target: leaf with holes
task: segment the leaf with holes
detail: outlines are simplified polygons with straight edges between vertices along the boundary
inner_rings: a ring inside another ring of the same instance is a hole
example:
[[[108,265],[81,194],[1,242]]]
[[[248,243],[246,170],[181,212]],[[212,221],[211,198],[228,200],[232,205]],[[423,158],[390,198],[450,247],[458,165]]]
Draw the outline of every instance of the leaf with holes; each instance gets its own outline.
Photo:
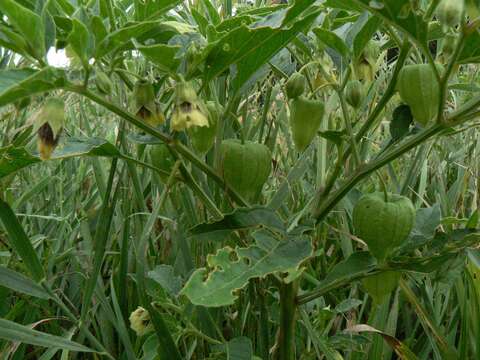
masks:
[[[210,307],[216,307],[230,305],[234,303],[238,296],[235,292],[245,287],[250,279],[261,278],[273,273],[295,271],[303,261],[311,256],[313,251],[310,240],[305,237],[292,238],[279,241],[265,231],[261,231],[263,236],[256,236],[256,243],[246,248],[234,248],[226,247],[221,249],[216,253],[207,257],[208,268],[200,268],[194,272],[180,293],[187,296],[193,304]]]

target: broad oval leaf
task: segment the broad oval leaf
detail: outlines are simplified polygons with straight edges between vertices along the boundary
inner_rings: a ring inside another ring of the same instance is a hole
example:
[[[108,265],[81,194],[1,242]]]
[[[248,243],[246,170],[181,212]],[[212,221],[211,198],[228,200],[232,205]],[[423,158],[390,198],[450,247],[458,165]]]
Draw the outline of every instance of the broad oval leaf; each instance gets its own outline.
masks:
[[[104,139],[96,138],[76,138],[72,137],[67,139],[64,144],[60,145],[52,154],[51,160],[64,159],[79,156],[99,156],[103,157],[120,156],[120,153],[116,147]],[[0,179],[13,173],[21,169],[42,161],[36,153],[31,153],[24,147],[18,147],[8,146],[0,149]]]
[[[314,28],[313,31],[319,40],[325,45],[331,48],[340,54],[342,57],[347,58],[350,56],[350,50],[344,42],[339,36],[332,32],[328,30],[321,28]]]
[[[306,237],[302,237],[280,241],[272,237],[268,244],[263,236],[262,245],[258,242],[246,248],[234,248],[226,247],[219,250],[216,254],[207,256],[207,261],[210,271],[205,268],[198,269],[193,273],[181,292],[194,304],[209,307],[216,307],[230,305],[234,303],[238,296],[236,292],[246,286],[251,278],[262,278],[271,273],[296,271],[302,262],[312,255],[311,241]]]
[[[6,70],[0,71],[0,107],[16,101],[22,98],[35,94],[61,88],[66,84],[65,74],[62,70],[51,67],[47,67],[38,71],[31,69],[24,69]]]
[[[276,28],[265,26],[258,27],[241,26],[226,34],[217,42],[213,45],[207,48],[206,65],[205,77],[207,82],[211,80],[226,70],[232,64],[236,65],[235,71],[236,75],[233,81],[233,87],[235,92],[239,90],[246,81],[264,64],[274,55],[290,42],[298,33],[304,30],[312,24],[319,14],[319,10],[314,11],[297,21],[293,21],[299,14],[296,7],[297,5],[303,11],[306,5],[299,0],[286,14],[283,20],[283,25],[289,24],[288,28],[284,27]]]
[[[2,0],[0,3],[0,11],[4,13],[8,18],[9,21],[17,30],[26,39],[30,46],[30,52],[35,58],[40,59],[44,57],[46,52],[45,45],[45,29],[44,24],[40,16],[29,9],[24,7],[14,0]]]
[[[177,53],[181,46],[160,44],[148,46],[137,46],[137,48],[146,58],[154,63],[159,69],[161,71],[169,73],[176,73],[177,69],[180,64],[180,59],[176,57]]]

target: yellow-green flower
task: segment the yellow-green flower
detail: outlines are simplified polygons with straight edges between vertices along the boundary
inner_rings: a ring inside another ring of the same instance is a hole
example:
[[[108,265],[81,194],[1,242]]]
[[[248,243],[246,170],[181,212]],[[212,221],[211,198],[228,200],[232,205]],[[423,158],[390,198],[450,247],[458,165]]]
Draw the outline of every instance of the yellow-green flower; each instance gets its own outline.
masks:
[[[209,126],[208,118],[206,114],[208,113],[202,101],[196,97],[197,95],[192,85],[186,82],[179,82],[176,87],[175,92],[175,106],[171,121],[171,129],[174,131],[183,131],[192,127],[198,126],[200,127]]]
[[[35,123],[34,128],[37,132],[38,136],[38,148],[40,156],[43,160],[48,160],[58,143],[60,133],[61,133],[65,119],[65,111],[64,109],[65,105],[62,99],[50,98],[44,104],[37,112],[34,119]]]
[[[154,330],[152,325],[148,311],[142,307],[138,307],[135,311],[132,312],[129,318],[130,324],[131,329],[134,330],[137,336],[142,336]]]

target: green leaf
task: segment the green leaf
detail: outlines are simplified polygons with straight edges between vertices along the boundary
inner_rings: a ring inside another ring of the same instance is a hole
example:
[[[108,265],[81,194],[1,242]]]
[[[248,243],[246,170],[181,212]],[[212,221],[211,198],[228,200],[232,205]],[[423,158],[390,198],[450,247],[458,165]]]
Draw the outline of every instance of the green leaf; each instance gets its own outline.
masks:
[[[100,156],[105,157],[120,156],[120,153],[115,146],[103,139],[97,138],[68,138],[64,144],[58,146],[52,155],[51,160],[64,159],[79,156]],[[8,146],[0,149],[0,179],[30,165],[41,162],[38,154],[32,154],[23,147],[18,147]]]
[[[148,134],[134,133],[132,133],[127,136],[128,140],[134,142],[138,144],[153,145],[158,144],[162,144],[165,142],[153,136]]]
[[[333,267],[326,277],[321,283],[320,287],[324,287],[328,285],[343,281],[359,274],[366,274],[370,271],[375,267],[376,261],[374,257],[370,253],[366,251],[362,251],[354,253],[345,260],[342,261]]]
[[[417,315],[425,330],[431,334],[435,340],[440,350],[441,358],[447,360],[454,360],[458,359],[455,348],[449,344],[449,341],[444,337],[440,328],[438,327],[437,322],[425,308],[413,290],[415,285],[411,283],[407,284],[403,279],[400,283],[401,288],[406,298],[413,306]]]
[[[255,27],[241,26],[228,33],[212,46],[207,48],[206,65],[205,77],[207,82],[211,80],[229,68],[230,65],[236,64],[235,71],[236,75],[233,81],[233,87],[234,91],[238,91],[245,82],[264,64],[274,55],[284,47],[301,31],[307,28],[317,17],[320,12],[316,10],[305,17],[295,22],[288,28],[275,28],[264,26]],[[292,16],[286,14],[285,19],[291,20]],[[294,13],[295,5],[290,10]]]
[[[43,22],[40,16],[36,14],[27,8],[24,7],[13,0],[2,0],[0,3],[0,11],[4,13],[8,18],[9,22],[23,35],[30,45],[30,51],[33,56],[38,59],[43,59],[46,53],[45,44],[45,30]]]
[[[410,236],[413,237],[417,236],[431,238],[434,236],[436,228],[440,225],[441,221],[441,211],[439,203],[427,208],[421,208],[416,211],[415,223],[414,227]]]
[[[183,2],[183,0],[150,0],[146,2],[145,1],[147,19],[155,19],[162,15],[179,4]]]
[[[70,351],[83,352],[95,352],[95,351],[85,346],[61,337],[34,330],[27,326],[21,325],[5,319],[0,319],[0,338],[8,341],[17,342],[38,346],[52,348],[50,347],[65,349]]]
[[[480,42],[480,33],[478,31],[474,31],[467,36],[465,38],[463,47],[457,61],[462,64],[471,63],[476,63],[480,62],[480,48],[478,45]]]
[[[95,39],[95,43],[97,44],[103,41],[108,34],[108,30],[107,30],[105,25],[102,20],[99,16],[93,16],[91,20],[91,29],[93,33],[93,35]]]
[[[339,304],[335,307],[335,311],[339,313],[345,313],[350,311],[358,307],[363,303],[361,300],[349,298],[344,300]]]
[[[175,275],[173,267],[168,265],[158,265],[152,270],[147,273],[147,276],[156,282],[165,290],[171,295],[176,296],[178,295],[182,287],[182,282],[181,278]]]
[[[28,47],[27,43],[23,37],[6,26],[0,24],[0,46],[7,48],[17,53],[22,54],[26,54],[28,53],[27,49]]]
[[[220,23],[221,19],[219,15],[217,10],[210,0],[201,0],[201,3],[205,9],[208,14],[210,20],[212,24],[216,26]]]
[[[157,45],[145,46],[137,46],[137,48],[147,59],[151,61],[162,71],[168,73],[176,74],[178,67],[180,64],[180,59],[175,57],[177,53],[181,46],[176,45],[155,44]]]
[[[381,23],[381,19],[375,16],[371,16],[361,28],[356,35],[353,41],[353,53],[355,58],[359,58],[361,56],[362,52],[365,47],[377,30]]]
[[[399,105],[394,111],[392,115],[392,120],[390,124],[390,133],[393,141],[399,140],[408,134],[411,124],[413,124],[413,117],[409,105]]]
[[[99,156],[106,157],[119,156],[120,154],[117,148],[106,140],[99,138],[81,138],[71,137],[66,140],[65,144],[57,148],[52,155],[51,159],[63,159],[78,156]]]
[[[422,15],[410,10],[410,1],[404,0],[385,0],[381,1],[361,0],[328,0],[324,5],[329,7],[360,11],[361,10],[367,10],[373,14],[385,20],[403,31],[419,44],[426,47],[428,32],[428,25],[423,19]]]
[[[159,26],[160,22],[158,21],[146,21],[144,22],[130,24],[107,35],[102,42],[96,45],[96,58],[100,58],[104,56],[112,51],[119,49],[127,44],[132,40],[153,29],[158,26]]]
[[[12,146],[9,146],[4,148],[0,148],[0,179],[1,179],[23,168],[39,162],[42,161],[36,156],[31,155],[25,148],[16,148]]]
[[[6,70],[0,71],[0,107],[16,101],[22,98],[30,96],[39,93],[44,92],[63,87],[66,81],[64,71],[50,67],[47,67],[39,71],[36,71],[32,69],[26,69]]]
[[[30,279],[19,273],[9,269],[3,266],[0,266],[0,286],[3,286],[12,290],[18,292],[35,297],[45,299],[49,299],[50,295],[40,286],[34,282]]]
[[[314,147],[310,146],[301,156],[296,162],[288,174],[287,177],[278,188],[277,190],[269,202],[268,207],[273,210],[277,210],[283,205],[285,200],[291,195],[292,189],[292,185],[301,178],[308,169],[310,165],[311,157],[312,152]]]
[[[342,57],[347,58],[350,56],[350,50],[344,42],[339,36],[332,32],[319,27],[312,30],[314,33],[321,42],[325,45],[331,48],[340,54]]]
[[[359,333],[366,332],[375,333],[381,335],[388,344],[395,352],[401,360],[418,360],[415,354],[403,343],[394,337],[383,332],[368,325],[364,324],[357,324],[347,329],[348,332],[352,332]]]
[[[226,360],[252,360],[253,354],[253,349],[252,344],[250,339],[242,336],[243,337],[237,337],[229,341],[228,343],[214,346],[214,349],[223,353],[226,355]]]
[[[7,203],[0,199],[0,219],[7,233],[9,243],[16,252],[21,258],[32,277],[37,282],[43,279],[45,275],[43,268],[31,242],[17,218],[15,214]]]
[[[224,216],[220,221],[209,223],[200,224],[190,229],[189,233],[197,238],[212,240],[222,240],[233,231],[238,230],[243,230],[263,226],[282,232],[285,230],[284,224],[273,210],[259,206],[258,207],[244,208],[237,208],[231,213]]]
[[[74,51],[81,60],[84,67],[88,67],[88,62],[92,54],[93,45],[91,36],[88,29],[82,22],[77,19],[72,19],[72,29],[67,39],[68,42]]]
[[[313,251],[310,240],[305,237],[301,237],[279,241],[271,236],[266,242],[266,236],[262,236],[260,242],[257,237],[255,244],[245,248],[233,248],[228,247],[218,250],[216,254],[207,256],[208,269],[204,268],[197,269],[192,275],[180,293],[187,296],[193,304],[209,307],[216,307],[230,305],[234,303],[238,296],[237,291],[247,285],[249,280],[253,278],[262,278],[271,273],[295,271],[305,259],[311,256]]]
[[[47,52],[50,47],[55,46],[56,32],[56,26],[53,18],[50,13],[49,14],[48,8],[51,2],[50,0],[46,0],[44,4],[41,13],[42,20],[44,24],[45,28],[45,48]]]

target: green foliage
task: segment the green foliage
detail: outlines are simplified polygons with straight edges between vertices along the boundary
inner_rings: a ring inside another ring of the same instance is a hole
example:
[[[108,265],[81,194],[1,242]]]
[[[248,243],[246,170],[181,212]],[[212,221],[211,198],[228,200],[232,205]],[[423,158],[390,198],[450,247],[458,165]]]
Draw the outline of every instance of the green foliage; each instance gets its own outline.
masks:
[[[250,279],[261,278],[273,273],[284,272],[295,272],[303,261],[312,255],[312,250],[309,238],[303,237],[280,240],[265,231],[253,233],[256,243],[246,248],[237,248],[233,249],[228,247],[220,249],[213,255],[209,255],[207,262],[210,271],[204,268],[198,269],[194,272],[182,290],[182,294],[187,296],[193,304],[211,307],[215,307],[233,304],[238,297],[234,294],[247,285]]]
[[[125,360],[191,359],[276,360],[479,359],[480,277],[478,187],[478,118],[480,106],[478,64],[480,58],[479,3],[475,0],[460,1],[362,0],[295,0],[288,3],[200,0],[187,3],[178,0],[124,1],[0,0],[0,357],[11,359],[101,358]],[[36,149],[39,136],[48,136],[50,159]],[[59,69],[53,59],[65,53],[68,63]]]

